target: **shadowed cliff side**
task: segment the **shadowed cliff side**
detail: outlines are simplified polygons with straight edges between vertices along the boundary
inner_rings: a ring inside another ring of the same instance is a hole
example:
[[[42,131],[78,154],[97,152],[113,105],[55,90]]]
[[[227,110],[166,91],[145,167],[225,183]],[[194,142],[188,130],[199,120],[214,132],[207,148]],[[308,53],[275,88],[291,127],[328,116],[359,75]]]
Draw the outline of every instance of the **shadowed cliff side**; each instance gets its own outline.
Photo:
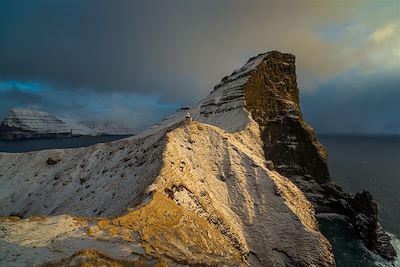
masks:
[[[378,213],[377,204],[373,201],[372,196],[368,191],[354,195],[345,193],[341,188],[331,182],[327,162],[327,154],[325,149],[318,141],[312,129],[304,120],[299,103],[299,91],[296,80],[295,63],[295,55],[285,54],[275,51],[257,56],[263,58],[256,68],[247,73],[249,77],[244,87],[246,109],[251,113],[253,119],[259,124],[264,145],[265,157],[273,162],[276,170],[294,181],[314,205],[317,213],[331,212],[346,215],[351,221],[367,248],[377,253],[387,260],[394,260],[396,253],[390,242],[390,238],[380,225],[378,221]],[[228,76],[221,81],[230,81]]]
[[[348,215],[366,245],[388,259],[392,258],[390,240],[378,223],[376,205],[368,193],[348,195],[330,181],[324,148],[318,143],[310,127],[306,125],[300,112],[293,55],[270,52],[251,59],[241,68],[223,79],[208,96],[194,108],[177,113],[144,132],[126,139],[79,149],[54,150],[16,154],[0,153],[0,216],[18,215],[26,219],[13,221],[13,216],[0,219],[0,251],[6,251],[0,260],[0,265],[15,266],[53,262],[61,265],[70,262],[91,260],[153,264],[160,263],[188,265],[315,266],[335,266],[331,245],[319,231],[314,212],[332,212]],[[45,215],[36,219],[30,215]],[[99,252],[91,252],[86,249],[94,249]]]
[[[274,51],[268,54],[260,65],[255,70],[244,87],[246,104],[246,108],[250,111],[252,116],[258,123],[262,132],[262,136],[266,158],[273,161],[277,170],[282,174],[289,177],[295,175],[300,175],[305,177],[309,177],[321,183],[330,181],[327,163],[327,156],[324,147],[319,143],[314,134],[312,129],[305,123],[299,105],[299,92],[296,81],[295,62],[295,56],[288,54],[284,54]]]

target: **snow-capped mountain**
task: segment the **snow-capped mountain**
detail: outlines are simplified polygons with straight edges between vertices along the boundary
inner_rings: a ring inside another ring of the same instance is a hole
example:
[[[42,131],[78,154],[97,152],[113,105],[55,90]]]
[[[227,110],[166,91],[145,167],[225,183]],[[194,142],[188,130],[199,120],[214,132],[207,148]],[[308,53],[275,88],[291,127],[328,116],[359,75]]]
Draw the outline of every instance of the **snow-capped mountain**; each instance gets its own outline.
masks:
[[[72,130],[70,126],[63,121],[45,112],[22,109],[12,109],[6,116],[0,126],[0,138],[7,139],[23,139],[30,138],[53,137],[68,137],[72,135]]]
[[[108,264],[155,265],[301,266],[335,266],[331,244],[320,233],[314,212],[332,212],[348,216],[362,237],[375,241],[369,248],[388,258],[395,255],[385,233],[381,233],[373,207],[372,199],[367,195],[349,195],[331,183],[323,147],[318,143],[311,129],[304,121],[299,107],[294,56],[273,51],[250,59],[243,67],[223,79],[206,98],[194,107],[181,110],[153,127],[135,136],[121,140],[80,149],[51,150],[17,154],[0,153],[0,215],[7,216],[0,219],[0,248],[4,255],[0,260],[0,265],[37,265],[50,262],[61,265],[91,263],[95,265]]]
[[[77,123],[77,127],[80,128],[84,129],[84,128],[88,129],[91,135],[131,135],[135,134],[135,130],[133,128],[129,127],[124,124],[120,122],[106,121],[102,122],[90,121],[82,121]]]
[[[134,130],[121,123],[109,121],[107,122],[93,122],[95,121],[78,123],[68,120],[62,120],[52,115],[42,111],[29,110],[23,109],[12,109],[6,116],[0,126],[0,139],[6,139],[10,140],[21,139],[54,138],[79,136],[118,135],[134,135]]]

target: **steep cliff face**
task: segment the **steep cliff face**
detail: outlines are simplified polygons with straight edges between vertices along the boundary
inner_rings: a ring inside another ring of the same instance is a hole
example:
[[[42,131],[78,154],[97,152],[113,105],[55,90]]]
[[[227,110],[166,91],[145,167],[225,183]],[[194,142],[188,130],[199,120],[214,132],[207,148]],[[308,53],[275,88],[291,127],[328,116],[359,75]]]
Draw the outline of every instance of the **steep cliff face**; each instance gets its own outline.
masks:
[[[238,76],[234,74],[225,80],[230,81],[245,76],[249,77],[243,87],[245,98],[245,107],[251,114],[253,119],[259,124],[264,145],[265,157],[273,162],[278,172],[292,179],[304,192],[316,207],[317,212],[332,212],[348,216],[366,246],[386,259],[393,260],[396,255],[395,251],[390,242],[390,238],[381,227],[378,221],[378,215],[377,205],[373,200],[371,194],[367,191],[361,194],[351,195],[346,193],[339,187],[331,182],[328,169],[326,150],[318,141],[311,127],[305,122],[300,109],[299,98],[299,90],[297,86],[294,56],[273,51],[249,60],[254,62],[258,58],[263,58],[255,68]]]
[[[323,188],[327,188],[326,195],[333,186],[329,181],[325,154],[309,127],[304,123],[299,107],[293,55],[270,52],[251,59],[245,66],[224,78],[205,99],[192,109],[181,111],[142,133],[127,139],[80,149],[54,150],[17,154],[0,153],[0,215],[7,216],[14,215],[25,218],[7,217],[0,220],[0,249],[7,252],[0,260],[0,265],[52,263],[58,265],[74,262],[99,262],[136,264],[195,265],[307,266],[335,266],[331,245],[319,231],[313,207],[336,210],[335,201],[343,197],[358,219],[361,210],[368,212],[366,208],[350,201],[341,190],[332,200],[324,204]],[[316,190],[323,197],[312,199],[311,190]],[[368,225],[366,233],[377,232]],[[39,218],[32,215],[47,215]],[[184,116],[188,112],[193,116]]]
[[[295,56],[288,54],[284,54],[277,52],[271,52],[266,55],[261,55],[264,59],[251,74],[250,78],[244,87],[246,105],[246,109],[250,111],[253,119],[259,124],[262,132],[262,136],[266,158],[273,161],[277,170],[284,175],[290,177],[294,175],[299,175],[313,179],[321,183],[330,181],[329,172],[328,172],[326,151],[316,138],[311,128],[305,122],[299,106],[299,92],[296,81],[295,62]]]
[[[297,85],[295,67],[295,57],[290,54],[283,54],[275,50],[250,59],[243,67],[235,71],[231,75],[224,77],[207,99],[200,106],[200,116],[195,119],[222,127],[228,131],[233,131],[244,127],[248,122],[242,110],[248,110],[251,114],[251,118],[257,122],[261,130],[261,136],[264,142],[264,150],[266,158],[273,161],[277,170],[285,176],[299,175],[313,179],[321,183],[330,181],[327,163],[326,151],[316,138],[311,127],[305,123],[299,104],[299,91]]]
[[[80,149],[52,150],[19,154],[0,153],[0,214],[5,216],[16,215],[25,218],[35,215],[46,215],[50,217],[18,220],[9,217],[2,220],[1,249],[7,253],[0,261],[2,265],[51,262],[58,263],[82,260],[84,255],[93,261],[93,255],[109,261],[179,264],[278,266],[334,266],[334,261],[331,246],[319,231],[313,207],[303,194],[290,180],[276,172],[268,169],[269,163],[265,159],[259,126],[244,107],[244,93],[240,87],[233,91],[229,84],[216,89],[196,107],[188,111],[193,115],[193,121],[185,116],[187,109],[171,117],[145,132],[127,139]],[[31,239],[25,242],[28,233]],[[55,234],[42,235],[46,232]]]
[[[295,57],[290,54],[285,54],[275,51],[271,51],[252,58],[241,68],[234,71],[231,75],[224,77],[211,94],[197,107],[200,111],[195,119],[216,125],[228,131],[237,131],[249,123],[244,112],[251,112],[251,120],[255,120],[260,128],[265,158],[271,161],[277,171],[291,179],[305,194],[313,204],[318,213],[335,213],[347,216],[351,221],[366,246],[386,259],[393,260],[396,254],[389,237],[382,229],[378,221],[376,204],[367,194],[355,195],[347,194],[338,186],[331,182],[328,169],[326,150],[318,141],[312,129],[304,120],[299,103],[299,91],[296,80],[295,63]],[[361,208],[356,202],[365,202],[369,209]]]
[[[45,112],[28,110],[18,109],[12,109],[6,116],[0,126],[0,139],[25,139],[36,138],[59,137],[67,137],[71,136],[71,128],[66,123],[55,117]]]

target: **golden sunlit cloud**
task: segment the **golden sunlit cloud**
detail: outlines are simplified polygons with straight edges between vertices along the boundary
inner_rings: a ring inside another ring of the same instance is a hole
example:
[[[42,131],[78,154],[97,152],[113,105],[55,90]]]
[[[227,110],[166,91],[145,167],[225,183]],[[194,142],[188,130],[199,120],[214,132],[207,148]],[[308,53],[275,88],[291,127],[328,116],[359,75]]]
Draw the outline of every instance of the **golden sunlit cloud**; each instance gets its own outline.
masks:
[[[396,32],[397,28],[395,24],[389,24],[384,27],[376,31],[371,35],[370,40],[371,41],[375,43],[381,43],[387,40],[393,36],[394,36],[395,32]]]

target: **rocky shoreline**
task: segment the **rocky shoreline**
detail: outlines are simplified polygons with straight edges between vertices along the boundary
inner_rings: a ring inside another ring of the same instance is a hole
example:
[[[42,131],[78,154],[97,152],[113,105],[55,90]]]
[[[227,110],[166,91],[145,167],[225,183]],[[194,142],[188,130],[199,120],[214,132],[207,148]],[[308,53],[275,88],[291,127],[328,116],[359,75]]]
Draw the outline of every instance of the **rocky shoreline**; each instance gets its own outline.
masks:
[[[393,261],[397,256],[394,248],[390,242],[391,238],[384,230],[379,223],[377,203],[373,199],[372,194],[366,190],[362,192],[354,194],[349,194],[343,191],[341,187],[333,183],[318,184],[313,181],[305,181],[303,177],[296,177],[294,181],[299,188],[304,192],[307,197],[314,205],[317,214],[330,213],[347,216],[354,229],[359,235],[365,246],[370,250],[376,253],[386,260]]]

